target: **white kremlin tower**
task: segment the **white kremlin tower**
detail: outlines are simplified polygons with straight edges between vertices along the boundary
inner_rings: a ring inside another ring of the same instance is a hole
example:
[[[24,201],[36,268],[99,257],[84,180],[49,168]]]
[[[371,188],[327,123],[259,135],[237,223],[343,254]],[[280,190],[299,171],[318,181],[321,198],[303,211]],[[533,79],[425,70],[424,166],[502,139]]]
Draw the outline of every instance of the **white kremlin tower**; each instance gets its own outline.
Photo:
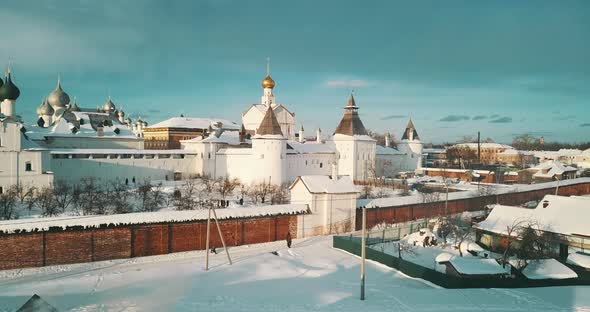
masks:
[[[406,163],[404,167],[407,168],[411,168],[420,169],[422,166],[422,154],[423,146],[421,142],[417,132],[411,119],[410,119],[405,130],[400,143],[398,145],[398,150],[401,152],[406,154],[405,161]]]

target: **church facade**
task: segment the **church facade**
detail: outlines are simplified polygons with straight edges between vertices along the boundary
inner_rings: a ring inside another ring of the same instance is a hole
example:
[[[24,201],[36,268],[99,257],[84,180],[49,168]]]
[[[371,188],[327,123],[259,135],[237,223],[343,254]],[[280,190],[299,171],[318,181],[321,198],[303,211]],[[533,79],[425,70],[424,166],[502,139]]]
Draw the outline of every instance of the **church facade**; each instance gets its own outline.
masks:
[[[305,142],[303,126],[295,136],[295,115],[284,106],[276,103],[273,91],[275,83],[268,73],[262,83],[263,93],[260,103],[253,105],[243,113],[241,127],[228,121],[211,120],[208,127],[195,137],[179,140],[179,149],[144,149],[144,131],[148,124],[140,119],[134,122],[118,109],[110,97],[104,105],[95,109],[80,108],[75,100],[70,104],[69,95],[63,90],[60,78],[55,90],[50,93],[37,110],[38,118],[36,125],[27,126],[16,113],[16,101],[20,93],[8,72],[0,87],[0,162],[3,167],[0,171],[0,191],[16,184],[25,184],[38,187],[47,186],[57,181],[79,183],[81,179],[91,177],[103,183],[118,181],[127,183],[132,181],[184,179],[191,176],[206,175],[216,178],[236,178],[246,184],[255,183],[288,184],[305,175],[346,176],[358,182],[384,176],[388,177],[401,170],[415,170],[421,165],[421,143],[411,120],[397,150],[387,146],[377,146],[376,141],[370,137],[358,113],[359,107],[351,94],[340,122],[333,134],[324,139],[318,128],[316,141]]]

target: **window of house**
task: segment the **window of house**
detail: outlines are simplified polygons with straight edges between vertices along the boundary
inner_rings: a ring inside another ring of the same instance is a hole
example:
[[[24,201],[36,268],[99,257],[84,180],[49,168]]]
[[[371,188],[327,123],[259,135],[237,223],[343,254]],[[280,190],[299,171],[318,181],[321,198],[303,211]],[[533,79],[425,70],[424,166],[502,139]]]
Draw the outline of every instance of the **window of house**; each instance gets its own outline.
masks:
[[[32,166],[31,162],[26,162],[25,167],[25,171],[32,171]]]

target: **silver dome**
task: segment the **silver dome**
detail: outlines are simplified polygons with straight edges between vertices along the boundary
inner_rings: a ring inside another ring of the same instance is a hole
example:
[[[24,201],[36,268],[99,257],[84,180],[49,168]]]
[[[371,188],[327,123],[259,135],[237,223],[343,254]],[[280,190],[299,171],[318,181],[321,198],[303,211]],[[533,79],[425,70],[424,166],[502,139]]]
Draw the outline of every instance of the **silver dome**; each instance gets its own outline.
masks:
[[[112,101],[111,97],[109,95],[108,101],[104,104],[103,108],[105,112],[111,112],[115,111],[115,106],[113,102]]]
[[[58,81],[56,89],[49,94],[47,98],[48,103],[55,109],[62,107],[66,107],[70,102],[70,98],[68,94],[64,92],[61,86],[61,81],[59,78]]]
[[[42,104],[36,109],[37,115],[42,116],[46,115],[50,116],[54,114],[54,109],[48,104],[47,99],[45,99]]]

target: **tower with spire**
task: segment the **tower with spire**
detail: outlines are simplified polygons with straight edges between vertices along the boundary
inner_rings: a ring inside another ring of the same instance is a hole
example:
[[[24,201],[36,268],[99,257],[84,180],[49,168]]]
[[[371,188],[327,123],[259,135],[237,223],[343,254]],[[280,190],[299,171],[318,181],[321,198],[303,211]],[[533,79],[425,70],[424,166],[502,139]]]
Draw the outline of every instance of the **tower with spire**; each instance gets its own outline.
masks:
[[[404,163],[404,168],[413,170],[422,168],[422,154],[423,146],[421,142],[415,127],[411,119],[410,119],[403,134],[400,142],[398,145],[398,150],[406,155]]]
[[[370,137],[361,120],[358,113],[359,108],[356,104],[353,94],[351,94],[347,104],[344,108],[345,112],[333,136],[332,141],[337,151],[337,166],[340,175],[349,175],[354,181],[364,181],[370,178],[375,165],[375,159],[376,141]]]
[[[279,185],[287,182],[288,178],[287,174],[286,145],[286,139],[282,133],[281,128],[272,108],[269,105],[260,125],[256,131],[256,135],[252,136],[252,149],[254,157],[254,166],[250,169],[255,171],[251,175],[260,177],[259,182],[263,181],[270,184]]]
[[[266,77],[262,80],[263,95],[261,98],[261,103],[266,106],[271,106],[275,103],[275,99],[273,94],[273,90],[275,86],[275,81],[271,78],[270,73],[270,58],[267,58],[267,62]]]

